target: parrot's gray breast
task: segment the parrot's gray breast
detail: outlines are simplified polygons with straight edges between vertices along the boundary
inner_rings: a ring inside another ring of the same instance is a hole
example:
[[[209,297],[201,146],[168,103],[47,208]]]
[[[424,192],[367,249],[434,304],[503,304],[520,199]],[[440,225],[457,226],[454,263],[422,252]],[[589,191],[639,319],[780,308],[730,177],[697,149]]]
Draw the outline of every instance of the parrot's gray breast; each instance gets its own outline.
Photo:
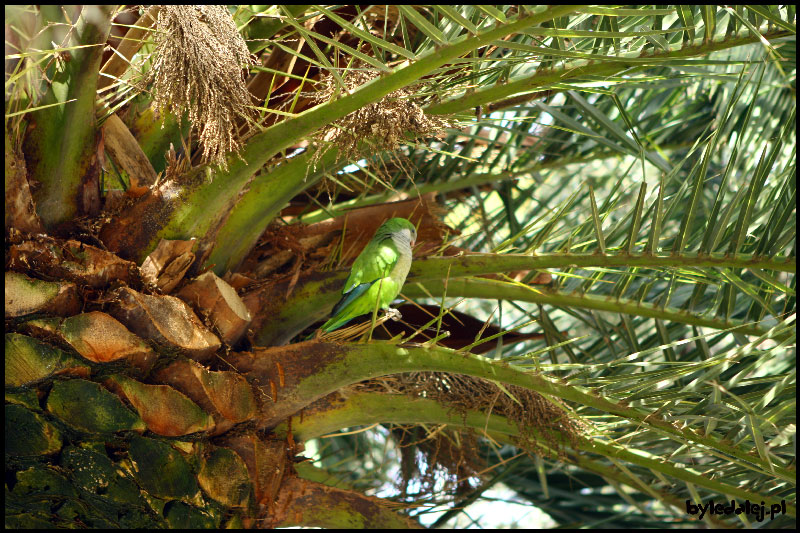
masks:
[[[396,265],[390,274],[390,276],[399,286],[403,285],[411,266],[412,258],[412,252],[409,241],[399,234],[398,236],[393,236],[392,239],[398,250],[399,254]]]

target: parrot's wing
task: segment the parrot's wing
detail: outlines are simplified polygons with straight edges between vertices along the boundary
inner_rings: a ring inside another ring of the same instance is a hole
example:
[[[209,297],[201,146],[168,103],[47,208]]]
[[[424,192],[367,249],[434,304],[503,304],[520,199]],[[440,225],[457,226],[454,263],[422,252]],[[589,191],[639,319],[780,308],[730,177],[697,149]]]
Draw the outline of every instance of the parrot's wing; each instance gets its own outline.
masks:
[[[332,311],[331,316],[335,316],[350,303],[366,292],[373,284],[391,273],[398,260],[398,254],[389,237],[378,241],[372,240],[353,263],[350,274],[343,289],[343,295]],[[391,245],[382,245],[387,239]]]
[[[371,286],[373,282],[368,282],[356,286],[344,295],[334,307],[331,313],[331,317],[336,317],[339,312],[356,299],[367,291]]]
[[[372,240],[359,255],[352,265],[351,272],[342,291],[345,296],[363,283],[369,286],[376,281],[389,275],[397,263],[399,254],[390,237],[379,240]]]

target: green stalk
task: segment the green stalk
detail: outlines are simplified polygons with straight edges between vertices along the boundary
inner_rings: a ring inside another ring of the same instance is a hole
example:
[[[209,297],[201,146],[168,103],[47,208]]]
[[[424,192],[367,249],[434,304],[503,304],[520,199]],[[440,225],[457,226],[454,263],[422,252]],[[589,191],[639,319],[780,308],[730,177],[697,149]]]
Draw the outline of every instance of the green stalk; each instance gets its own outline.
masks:
[[[228,172],[219,172],[210,180],[186,192],[167,223],[151,241],[153,246],[162,238],[186,238],[192,236],[206,235],[209,230],[216,227],[226,212],[240,201],[239,195],[257,170],[273,157],[328,124],[381,98],[394,91],[412,84],[438,68],[475,49],[529,27],[573,12],[577,6],[557,6],[540,13],[525,17],[511,23],[501,24],[476,36],[464,36],[457,42],[443,46],[422,58],[386,76],[375,79],[347,96],[312,108],[295,117],[276,124],[250,139],[239,156],[230,156]],[[298,176],[290,187],[297,193],[302,192],[308,185]],[[269,179],[268,174],[255,180]]]
[[[49,107],[30,113],[31,128],[24,142],[30,180],[43,184],[33,194],[38,214],[47,228],[51,229],[61,223],[75,219],[81,208],[81,186],[95,159],[95,136],[97,127],[95,116],[96,89],[104,44],[110,31],[113,6],[88,5],[82,8],[80,16],[74,27],[73,40],[68,46],[77,46],[54,61],[56,66],[52,81],[39,105]],[[56,26],[63,23],[62,14],[42,5],[42,17],[49,11]],[[52,43],[42,43],[49,48]]]
[[[794,471],[767,462],[759,456],[725,443],[721,438],[670,422],[656,413],[646,411],[600,396],[594,391],[572,384],[563,383],[545,375],[524,370],[476,355],[463,353],[439,347],[421,347],[413,345],[397,345],[386,342],[372,342],[368,344],[328,344],[311,341],[254,353],[251,365],[255,367],[249,371],[237,360],[231,362],[251,379],[267,382],[274,377],[276,362],[292,368],[303,369],[279,393],[278,399],[265,410],[260,424],[264,427],[274,427],[289,415],[302,409],[314,401],[344,386],[371,378],[405,372],[430,371],[454,373],[492,379],[507,385],[516,385],[539,393],[548,397],[555,397],[627,419],[639,425],[646,426],[683,444],[693,444],[706,448],[708,453],[723,454],[738,464],[765,472],[773,472],[782,479],[793,482],[795,478]]]
[[[218,243],[207,261],[217,274],[221,275],[228,271],[234,271],[253,248],[268,225],[298,192],[315,184],[328,172],[335,168],[338,150],[330,148],[316,163],[316,171],[309,168],[315,152],[305,153],[285,162],[262,178],[256,180],[238,202],[213,240]]]
[[[796,261],[795,257],[783,258],[755,257],[749,254],[739,254],[732,257],[722,254],[699,254],[686,252],[679,255],[665,254],[586,254],[552,253],[532,255],[522,254],[473,254],[451,257],[431,258],[413,263],[409,276],[419,281],[431,279],[441,279],[449,272],[451,276],[456,277],[506,272],[516,270],[529,270],[553,268],[608,267],[620,266],[628,267],[675,268],[754,268],[788,272],[796,272]]]
[[[526,99],[514,98],[502,106],[502,99],[525,92],[537,92],[549,89],[551,85],[563,83],[573,79],[594,76],[610,76],[631,68],[649,67],[662,63],[669,64],[671,60],[703,55],[716,51],[758,42],[760,37],[749,34],[738,38],[724,38],[694,46],[672,45],[669,52],[650,53],[642,55],[637,51],[611,58],[592,54],[562,52],[565,56],[578,58],[587,57],[582,61],[573,62],[562,68],[545,71],[508,83],[472,92],[429,107],[425,111],[431,114],[448,115],[466,111],[495,102],[487,112],[522,103]],[[773,39],[793,35],[789,31],[776,31],[764,35],[765,38]],[[552,54],[552,50],[541,48],[542,54]]]
[[[323,409],[306,411],[301,419],[294,420],[292,424],[293,438],[303,441],[333,433],[343,428],[367,425],[378,423],[446,425],[491,433],[493,439],[517,446],[525,447],[526,441],[534,440],[539,448],[550,449],[553,438],[560,446],[622,460],[634,465],[653,470],[719,493],[753,501],[771,500],[769,496],[735,486],[718,480],[710,479],[704,474],[640,453],[635,453],[620,445],[580,436],[573,444],[562,435],[552,432],[547,440],[537,428],[527,428],[523,435],[516,423],[505,417],[476,410],[469,410],[463,413],[433,400],[411,397],[399,394],[372,393],[358,392],[348,394],[346,398]],[[586,454],[566,456],[566,460],[601,475],[610,477],[641,491],[636,479],[619,470],[587,458]],[[281,436],[287,432],[287,424],[283,423],[273,430]],[[787,506],[787,512],[794,516],[795,508]],[[659,492],[658,497],[668,502],[666,495]]]
[[[722,330],[731,330],[745,335],[768,336],[777,340],[787,340],[792,334],[788,331],[772,332],[765,328],[737,320],[728,320],[709,318],[688,311],[620,298],[580,294],[557,292],[519,284],[479,278],[459,278],[449,280],[447,288],[449,296],[457,297],[520,301],[571,308],[591,309],[644,317]],[[422,283],[420,287],[407,283],[403,290],[404,295],[411,298],[417,298],[441,294],[444,289],[444,283],[440,280],[429,280]]]

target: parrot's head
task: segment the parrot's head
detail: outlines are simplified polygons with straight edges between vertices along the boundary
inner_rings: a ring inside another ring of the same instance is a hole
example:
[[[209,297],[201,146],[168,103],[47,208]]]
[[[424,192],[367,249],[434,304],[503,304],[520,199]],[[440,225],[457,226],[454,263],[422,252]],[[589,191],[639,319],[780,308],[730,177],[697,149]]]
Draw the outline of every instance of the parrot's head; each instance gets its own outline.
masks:
[[[376,232],[376,236],[389,237],[398,244],[406,244],[410,247],[414,246],[417,236],[416,228],[411,222],[403,218],[391,218],[384,223]]]

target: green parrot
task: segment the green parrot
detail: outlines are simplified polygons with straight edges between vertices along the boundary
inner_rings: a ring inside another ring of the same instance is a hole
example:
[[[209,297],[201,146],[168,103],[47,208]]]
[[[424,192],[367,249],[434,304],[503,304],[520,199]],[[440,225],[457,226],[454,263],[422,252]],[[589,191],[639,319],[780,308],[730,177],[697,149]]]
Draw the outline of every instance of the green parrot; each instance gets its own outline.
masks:
[[[342,292],[342,297],[332,310],[331,318],[319,328],[326,333],[341,327],[356,317],[373,312],[375,308],[386,309],[399,293],[405,281],[412,262],[412,248],[417,236],[416,228],[411,222],[403,218],[393,218],[388,220],[379,227],[374,236],[354,262]]]

